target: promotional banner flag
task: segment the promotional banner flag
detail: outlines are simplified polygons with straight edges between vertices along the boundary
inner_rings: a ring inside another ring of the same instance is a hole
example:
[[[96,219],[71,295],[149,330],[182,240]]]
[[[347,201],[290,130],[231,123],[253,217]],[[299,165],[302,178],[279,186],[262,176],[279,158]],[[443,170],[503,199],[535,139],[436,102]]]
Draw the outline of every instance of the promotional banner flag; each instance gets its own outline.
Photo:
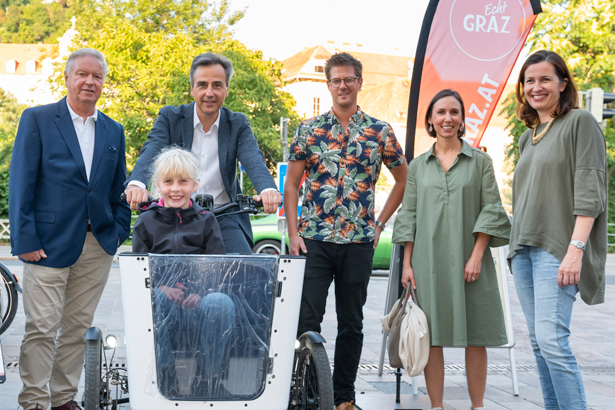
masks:
[[[517,59],[531,30],[537,15],[542,11],[539,0],[431,0],[427,8],[418,44],[412,79],[407,124],[406,155],[409,161],[414,157],[415,142],[418,150],[423,152],[434,143],[425,130],[424,119],[427,107],[434,95],[441,90],[449,88],[459,92],[463,99],[466,111],[466,141],[474,147],[478,146]]]

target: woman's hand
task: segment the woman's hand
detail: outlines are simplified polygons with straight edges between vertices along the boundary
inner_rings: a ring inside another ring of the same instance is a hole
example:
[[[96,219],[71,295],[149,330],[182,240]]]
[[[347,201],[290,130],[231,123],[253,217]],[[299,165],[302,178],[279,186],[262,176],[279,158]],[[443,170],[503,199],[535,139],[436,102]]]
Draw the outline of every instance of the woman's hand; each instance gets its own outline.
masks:
[[[558,270],[557,284],[561,287],[579,284],[582,265],[583,250],[579,249],[570,244],[568,250]]]
[[[414,274],[412,267],[408,266],[407,267],[403,267],[403,269],[401,281],[404,288],[407,288],[409,281],[412,285],[412,289],[416,289]]]
[[[464,269],[464,280],[467,282],[473,282],[479,278],[481,272],[482,256],[478,256],[473,253],[467,262]]]

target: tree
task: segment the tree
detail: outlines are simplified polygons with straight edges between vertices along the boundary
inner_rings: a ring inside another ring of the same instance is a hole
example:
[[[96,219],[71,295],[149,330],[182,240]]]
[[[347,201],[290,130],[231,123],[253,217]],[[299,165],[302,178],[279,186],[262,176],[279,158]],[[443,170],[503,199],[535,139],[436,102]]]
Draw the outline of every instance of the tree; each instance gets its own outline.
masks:
[[[65,3],[60,3],[55,1],[48,3],[44,3],[40,0],[34,0],[30,2],[18,2],[20,1],[9,2],[0,0],[0,4],[6,4],[0,8],[0,41],[4,43],[51,43],[56,41],[70,26],[70,9],[67,8]]]
[[[270,168],[274,173],[276,161],[281,160],[281,147],[279,141],[279,117],[292,118],[292,124],[298,125],[298,118],[293,109],[295,103],[291,96],[282,90],[282,64],[274,61],[263,61],[261,52],[247,49],[243,44],[231,38],[229,27],[242,16],[242,12],[229,14],[225,0],[214,8],[206,3],[189,0],[178,0],[173,2],[128,0],[120,3],[105,2],[93,4],[85,1],[75,3],[72,7],[79,12],[76,27],[79,34],[75,41],[75,49],[86,46],[100,50],[107,58],[110,70],[99,106],[109,115],[125,127],[128,166],[131,170],[162,106],[192,103],[189,82],[189,69],[193,56],[210,51],[226,55],[233,62],[235,73],[230,85],[230,93],[224,104],[230,109],[246,114]],[[59,66],[51,85],[59,95],[64,93],[64,83]]]
[[[8,185],[9,169],[13,144],[20,116],[26,106],[18,103],[16,99],[9,93],[0,88],[0,218],[8,218]]]
[[[615,86],[615,60],[611,51],[615,48],[615,3],[610,0],[549,0],[542,3],[544,11],[538,18],[528,42],[530,46],[530,52],[545,49],[556,52],[563,57],[571,71],[577,85],[581,91],[597,87],[611,93]],[[612,121],[607,119],[604,131],[607,142],[607,152],[609,175],[609,222],[615,222],[615,132]],[[516,99],[513,92],[507,97],[505,109],[501,112],[509,119],[509,128],[514,140],[507,148],[507,154],[516,164],[518,160],[518,139],[526,128],[515,116]]]

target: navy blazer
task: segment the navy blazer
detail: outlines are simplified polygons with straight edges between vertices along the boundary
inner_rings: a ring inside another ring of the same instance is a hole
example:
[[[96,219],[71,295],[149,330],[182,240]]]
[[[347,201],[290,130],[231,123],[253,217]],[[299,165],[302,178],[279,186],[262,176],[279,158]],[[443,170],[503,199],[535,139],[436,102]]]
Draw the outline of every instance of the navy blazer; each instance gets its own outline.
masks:
[[[104,250],[113,256],[119,244],[129,237],[130,208],[120,201],[126,177],[125,144],[123,127],[99,111],[95,127],[95,143],[90,178],[88,182],[83,158],[66,99],[56,103],[26,109],[21,117],[12,153],[9,180],[9,214],[12,254],[17,255],[43,249],[48,257],[32,263],[49,267],[61,268],[73,265],[81,255],[89,221],[93,233]]]
[[[221,174],[226,192],[233,202],[238,194],[242,192],[237,176],[237,160],[239,160],[246,171],[254,187],[258,193],[267,188],[277,188],[265,162],[263,153],[258,147],[257,141],[253,134],[247,117],[241,113],[233,112],[223,106],[220,111],[220,120],[218,134],[218,154]],[[157,156],[164,147],[175,145],[191,150],[194,133],[194,102],[188,105],[172,106],[166,106],[162,108],[143,148],[128,181],[137,180],[149,187],[153,171],[153,164]],[[249,216],[245,214],[230,216],[237,220],[249,241],[252,248],[253,240]]]

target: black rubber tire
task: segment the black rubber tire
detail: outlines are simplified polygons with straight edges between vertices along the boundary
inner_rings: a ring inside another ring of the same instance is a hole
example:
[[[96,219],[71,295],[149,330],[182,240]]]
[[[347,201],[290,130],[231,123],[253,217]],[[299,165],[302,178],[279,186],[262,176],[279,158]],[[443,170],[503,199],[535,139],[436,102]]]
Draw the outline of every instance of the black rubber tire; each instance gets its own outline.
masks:
[[[276,240],[262,240],[255,244],[253,249],[253,253],[258,254],[280,255],[281,251],[281,242]]]
[[[0,330],[0,335],[10,326],[14,319],[18,306],[18,293],[14,284],[14,280],[13,276],[4,265],[0,264],[0,317],[1,321]]]
[[[299,409],[304,410],[334,410],[334,398],[331,371],[328,357],[324,346],[320,343],[313,343],[307,338],[300,338],[300,350],[298,355],[297,372],[297,380],[300,385],[300,400]]]
[[[85,386],[83,398],[83,403],[84,409],[93,410],[102,408],[101,401],[101,386],[102,340],[86,340],[85,363],[84,375],[85,377]]]

